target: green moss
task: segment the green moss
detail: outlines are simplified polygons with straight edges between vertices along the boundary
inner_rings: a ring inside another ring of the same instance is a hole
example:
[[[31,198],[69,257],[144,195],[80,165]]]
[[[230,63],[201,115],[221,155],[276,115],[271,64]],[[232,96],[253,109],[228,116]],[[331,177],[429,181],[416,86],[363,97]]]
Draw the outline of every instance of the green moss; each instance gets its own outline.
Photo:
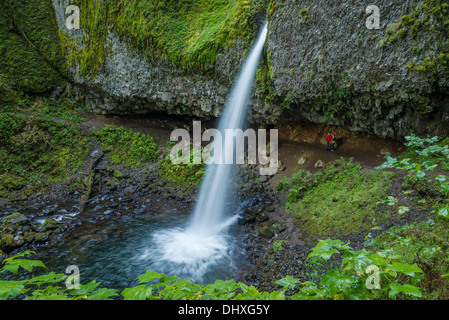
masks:
[[[308,8],[304,8],[300,10],[300,24],[302,24],[306,22],[308,18],[308,14],[310,9],[310,7],[306,7]]]
[[[275,240],[272,245],[272,246],[270,250],[271,253],[276,253],[282,250],[283,249],[283,245],[288,241],[285,240]]]
[[[396,42],[397,40],[397,36],[394,35],[394,36],[389,37],[388,39],[390,43]]]
[[[276,7],[276,0],[270,0],[269,5],[268,3],[267,17],[268,21],[269,19],[270,21],[273,14]]]
[[[170,156],[165,157],[161,162],[158,167],[160,176],[166,180],[177,184],[180,186],[197,186],[201,181],[205,173],[206,169],[205,163],[197,164],[193,164],[193,157],[194,153],[191,149],[190,156],[190,164],[175,164],[171,161]],[[175,144],[169,143],[167,146],[167,150]]]
[[[405,25],[413,25],[414,21],[414,19],[412,15],[405,15],[401,18],[401,22]]]
[[[413,62],[408,63],[406,67],[410,70],[420,73],[425,73],[448,72],[449,63],[449,43],[447,39],[449,32],[449,5],[446,0],[423,0],[418,8],[412,14],[404,15],[399,22],[403,27],[393,34],[401,38],[405,38],[410,30],[411,39],[416,39],[421,33],[425,36],[434,36],[437,40],[436,46],[439,48],[439,52],[429,51],[425,52],[425,56],[421,57],[421,50],[414,46],[412,49],[416,56]]]
[[[158,158],[161,151],[159,150],[158,145],[152,137],[145,134],[121,127],[111,126],[106,126],[99,130],[92,130],[91,135],[98,139],[102,146],[104,152],[108,152],[112,164],[122,165],[128,168],[135,167],[139,167],[157,161]]]
[[[80,75],[95,76],[103,64],[109,50],[106,44],[107,32],[112,30],[127,41],[141,53],[147,56],[150,61],[164,54],[173,65],[182,69],[194,68],[206,71],[212,69],[217,57],[218,53],[233,47],[238,40],[244,40],[249,46],[258,30],[257,16],[264,10],[265,1],[232,0],[228,1],[220,0],[180,1],[132,0],[125,2],[118,0],[105,1],[99,0],[79,0],[73,2],[80,7],[81,17],[81,26],[88,36],[84,38],[84,47],[75,46],[75,41],[66,34],[61,35],[68,56],[71,63],[77,62],[80,66]]]
[[[356,231],[374,227],[386,221],[391,213],[377,210],[377,202],[387,197],[389,188],[392,184],[393,174],[382,172],[369,172],[362,170],[360,164],[339,160],[327,165],[325,171],[312,174],[306,171],[302,171],[292,177],[287,183],[290,188],[286,203],[286,210],[295,217],[300,228],[307,231],[316,236],[325,236],[333,234],[346,235]],[[286,181],[283,181],[284,185],[284,190]]]
[[[52,183],[57,183],[71,176],[83,163],[89,151],[90,141],[85,137],[82,129],[76,126],[64,124],[49,120],[44,120],[7,113],[0,113],[0,120],[0,163],[0,196],[14,196],[20,193],[30,194],[44,189]]]
[[[48,101],[44,102],[40,100],[30,98],[30,96],[20,95],[13,100],[0,104],[0,112],[12,112],[20,114],[24,114],[43,118],[52,119],[57,118],[68,121],[78,123],[88,120],[83,114],[86,109],[75,102],[71,100],[62,98],[58,99],[49,99]]]
[[[274,90],[273,82],[272,77],[272,67],[269,61],[270,55],[269,53],[263,56],[257,70],[256,74],[255,85],[256,89],[254,93],[254,96],[261,99],[264,99],[266,103],[281,103],[280,99],[279,99]]]
[[[398,31],[398,36],[401,38],[403,38],[407,35],[408,31],[406,28],[403,28]]]
[[[64,83],[64,77],[66,70],[58,35],[58,30],[51,0],[30,1],[24,0],[4,0],[0,4],[0,77],[4,77],[4,81],[11,85],[29,93],[36,94],[46,93]]]

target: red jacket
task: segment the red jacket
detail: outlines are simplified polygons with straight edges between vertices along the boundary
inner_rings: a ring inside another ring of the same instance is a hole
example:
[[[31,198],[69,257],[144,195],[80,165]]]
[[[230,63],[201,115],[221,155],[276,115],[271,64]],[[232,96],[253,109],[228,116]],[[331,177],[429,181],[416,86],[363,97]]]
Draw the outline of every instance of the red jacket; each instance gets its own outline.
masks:
[[[332,140],[332,135],[327,135],[326,141],[331,142]]]

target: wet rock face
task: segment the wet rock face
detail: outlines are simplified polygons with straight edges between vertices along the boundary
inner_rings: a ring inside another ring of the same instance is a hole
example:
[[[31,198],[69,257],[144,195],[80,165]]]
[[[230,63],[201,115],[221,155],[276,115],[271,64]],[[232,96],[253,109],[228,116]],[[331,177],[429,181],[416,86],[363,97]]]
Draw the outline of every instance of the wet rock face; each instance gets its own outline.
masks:
[[[395,30],[390,34],[392,42],[389,38],[388,29],[396,30],[391,24],[400,22],[403,16],[411,14],[418,9],[423,1],[410,0],[401,2],[389,0],[375,1],[380,11],[380,29],[367,29],[366,20],[370,15],[366,13],[366,7],[371,3],[356,1],[345,1],[331,2],[322,0],[304,1],[277,1],[271,17],[269,27],[268,45],[274,90],[279,97],[287,98],[281,117],[318,123],[325,122],[336,125],[342,125],[357,131],[371,132],[383,137],[401,138],[412,130],[416,132],[438,134],[446,133],[449,117],[448,101],[443,93],[448,87],[448,74],[410,71],[407,65],[412,62],[420,64],[427,55],[428,50],[440,51],[443,45],[436,34],[425,30],[420,30],[414,40],[410,33],[410,27],[406,27],[403,37],[397,36]],[[423,48],[420,54],[416,54],[414,47]]]
[[[253,99],[249,108],[250,120],[255,123],[276,123],[287,120],[312,122],[343,126],[355,131],[373,133],[382,137],[401,139],[412,130],[419,135],[443,135],[448,133],[449,123],[449,103],[445,93],[449,85],[448,73],[432,72],[417,72],[406,67],[411,63],[422,64],[426,57],[437,59],[444,42],[435,32],[420,30],[414,39],[410,34],[410,25],[403,37],[397,36],[398,31],[391,25],[400,21],[403,16],[411,14],[421,6],[422,0],[395,1],[391,0],[380,0],[375,3],[380,8],[380,30],[368,30],[366,26],[368,3],[352,0],[333,2],[322,0],[288,0],[284,1],[271,1],[274,5],[269,13],[267,49],[273,99]],[[105,58],[104,65],[94,78],[79,77],[79,66],[68,67],[70,75],[75,85],[68,90],[70,94],[83,98],[94,112],[105,114],[139,114],[155,111],[206,118],[219,116],[228,97],[232,84],[240,69],[249,44],[237,43],[235,47],[219,55],[212,71],[208,74],[195,71],[188,72],[174,68],[164,56],[149,59],[136,51],[113,33],[109,33],[105,44],[110,52]],[[69,31],[64,28],[66,0],[53,0],[59,28],[74,37],[82,45],[82,31]],[[396,35],[394,42],[389,40],[388,28],[395,30],[390,36]]]
[[[79,65],[68,66],[70,77],[74,79],[75,86],[69,87],[68,94],[82,98],[85,102],[94,112],[102,114],[140,114],[152,111],[162,111],[170,114],[203,117],[215,117],[219,116],[244,57],[247,44],[238,41],[234,47],[218,56],[213,75],[194,71],[185,71],[174,67],[170,61],[163,55],[149,57],[137,52],[125,39],[121,39],[115,34],[109,31],[105,44],[109,52],[99,73],[93,77],[79,76]],[[68,30],[65,26],[65,9],[71,2],[67,0],[52,0],[59,29],[72,39],[77,49],[83,48],[83,40],[84,30]]]

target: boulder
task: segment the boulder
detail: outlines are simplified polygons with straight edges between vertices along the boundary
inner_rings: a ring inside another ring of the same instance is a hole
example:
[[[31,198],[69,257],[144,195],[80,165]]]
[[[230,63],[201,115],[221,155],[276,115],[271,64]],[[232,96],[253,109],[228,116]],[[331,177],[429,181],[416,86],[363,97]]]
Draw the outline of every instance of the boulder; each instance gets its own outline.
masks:
[[[9,227],[15,230],[19,229],[20,226],[25,226],[30,224],[28,218],[24,215],[18,212],[15,213],[10,215],[9,215],[6,217],[3,223],[6,227]]]
[[[273,237],[274,236],[274,232],[272,228],[268,226],[264,226],[266,227],[261,227],[258,232],[260,236],[266,239],[269,239]]]
[[[4,234],[0,239],[0,248],[2,248],[4,250],[10,249],[15,247],[14,235],[10,234]]]
[[[45,231],[47,232],[42,232],[36,233],[34,238],[36,242],[43,242],[47,240],[48,239],[51,232],[49,231]]]
[[[46,219],[42,225],[40,226],[39,231],[45,231],[54,230],[58,228],[58,222],[56,220],[52,219]]]
[[[321,160],[318,160],[315,164],[315,168],[324,168],[325,164],[325,162]]]
[[[298,165],[303,165],[307,163],[308,161],[307,157],[303,156],[301,157],[300,157],[298,161]]]

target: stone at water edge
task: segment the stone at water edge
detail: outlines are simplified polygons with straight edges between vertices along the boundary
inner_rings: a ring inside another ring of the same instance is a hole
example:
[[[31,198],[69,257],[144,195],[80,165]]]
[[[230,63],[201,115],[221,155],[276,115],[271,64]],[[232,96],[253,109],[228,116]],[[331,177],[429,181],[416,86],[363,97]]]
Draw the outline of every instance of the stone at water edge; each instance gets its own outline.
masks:
[[[18,212],[16,212],[6,217],[3,223],[5,226],[13,228],[15,230],[17,230],[20,226],[29,225],[29,221],[27,217],[24,215]]]
[[[264,238],[267,239],[269,239],[273,237],[274,236],[274,232],[272,228],[268,226],[264,226],[266,227],[261,227],[259,230],[259,235]]]

